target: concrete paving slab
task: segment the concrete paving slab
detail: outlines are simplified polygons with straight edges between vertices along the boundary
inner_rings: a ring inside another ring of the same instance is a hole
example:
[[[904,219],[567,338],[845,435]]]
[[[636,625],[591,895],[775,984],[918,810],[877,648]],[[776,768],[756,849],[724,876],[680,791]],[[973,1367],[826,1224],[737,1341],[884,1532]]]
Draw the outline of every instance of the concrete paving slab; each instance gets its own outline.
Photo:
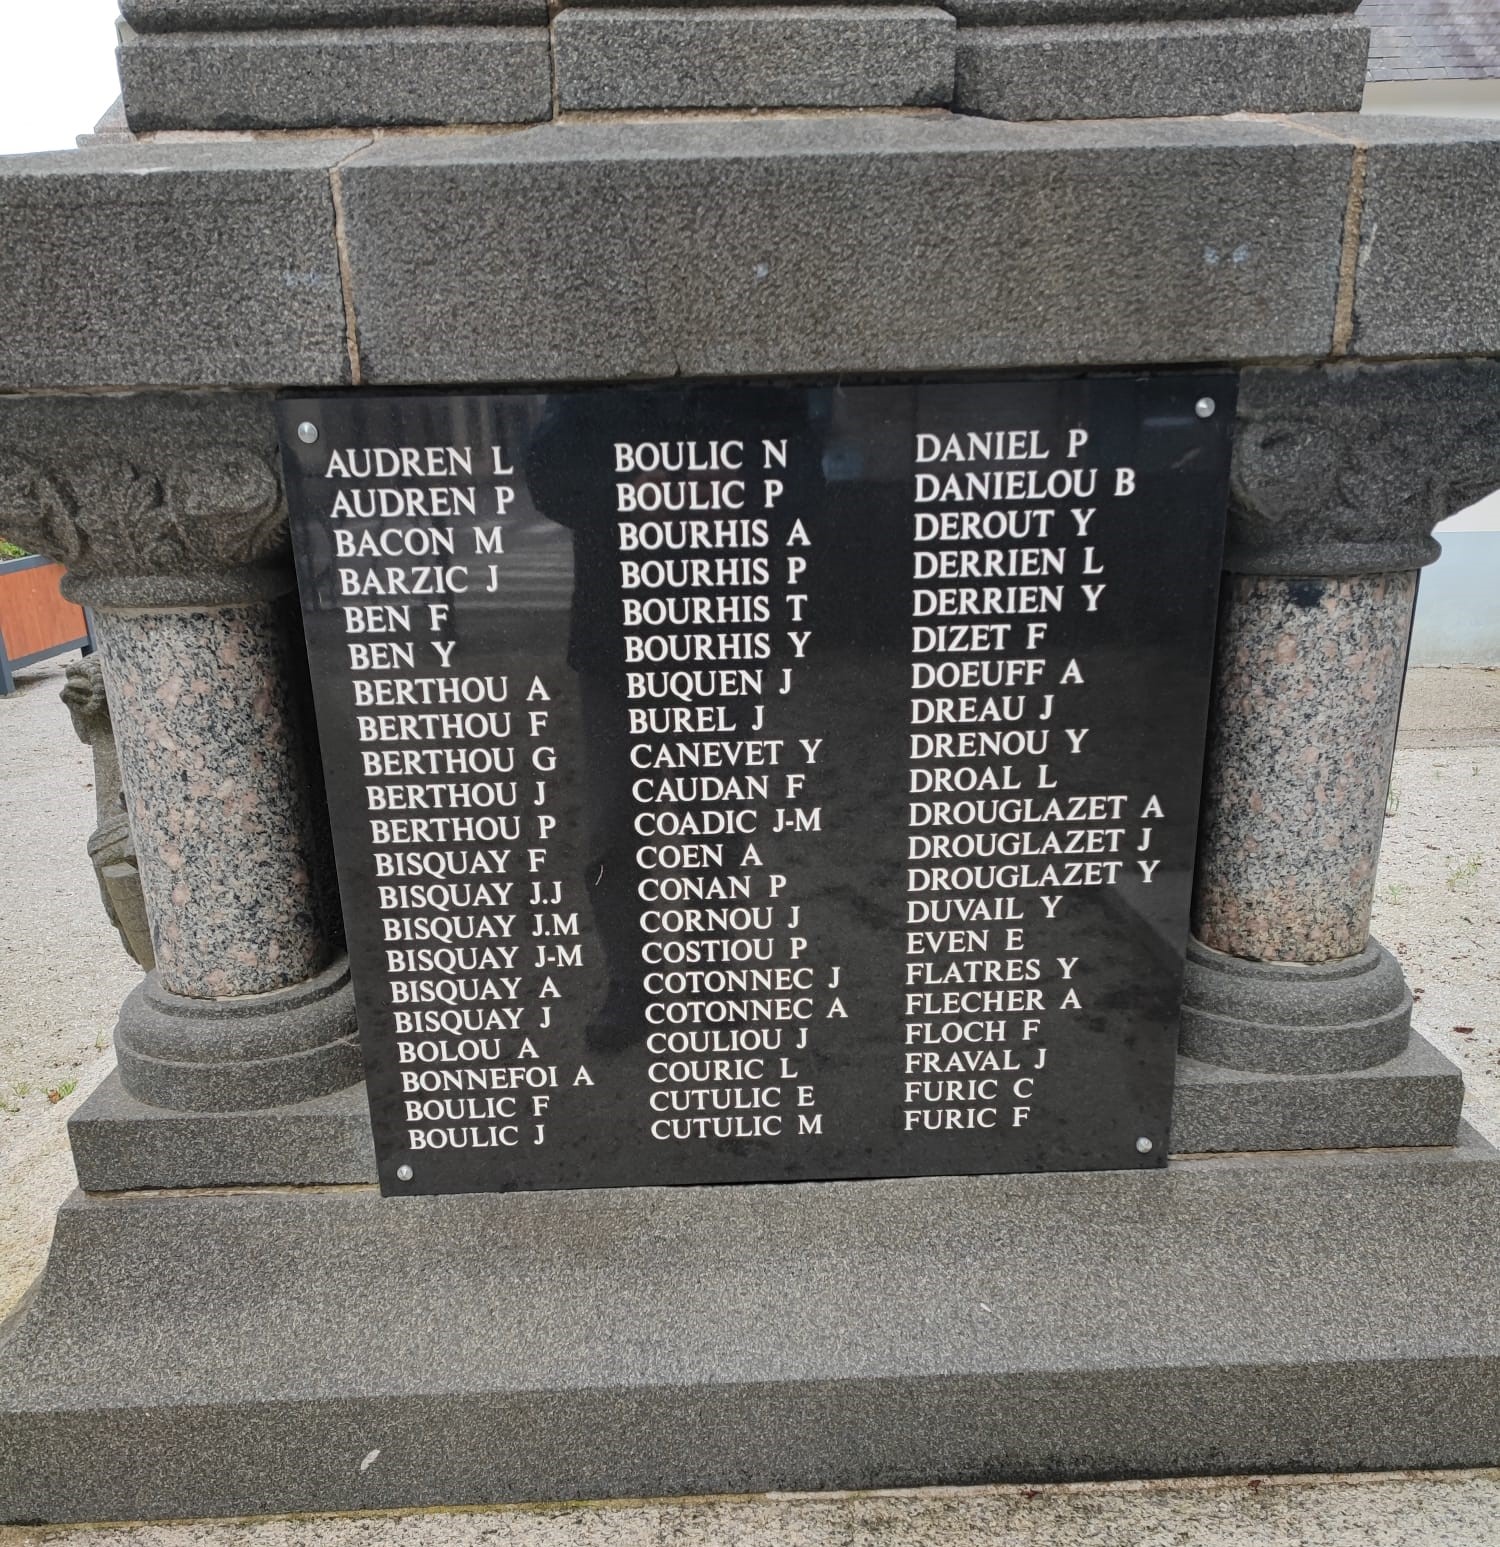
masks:
[[[1500,1471],[1360,1477],[1293,1477],[927,1490],[906,1492],[669,1501],[344,1517],[291,1517],[245,1521],[56,1529],[0,1528],[0,1547],[352,1547],[633,1547],[961,1547],[1310,1547],[1491,1547],[1500,1542]]]

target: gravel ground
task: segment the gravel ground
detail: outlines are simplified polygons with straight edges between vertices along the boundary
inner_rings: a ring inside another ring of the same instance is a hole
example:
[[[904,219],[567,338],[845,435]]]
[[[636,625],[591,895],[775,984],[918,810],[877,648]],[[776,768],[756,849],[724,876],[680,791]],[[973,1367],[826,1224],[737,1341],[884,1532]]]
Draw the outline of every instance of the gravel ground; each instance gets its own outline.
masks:
[[[108,1043],[119,1003],[141,977],[104,914],[85,844],[95,824],[92,755],[74,734],[69,713],[59,700],[66,657],[17,673],[19,692],[0,699],[0,1317],[5,1314],[40,1268],[57,1206],[76,1183],[65,1134],[66,1119],[114,1064]]]
[[[405,1547],[770,1547],[968,1547],[1037,1547],[1050,1543],[1117,1547],[1500,1547],[1500,1471],[1342,1478],[1188,1480],[1156,1483],[921,1491],[900,1494],[727,1500],[45,1530],[0,1527],[0,1547],[58,1542],[77,1547],[374,1547],[398,1540]],[[67,1116],[113,1065],[106,1043],[118,1003],[139,977],[103,916],[83,843],[93,824],[91,763],[59,701],[63,667],[52,662],[21,674],[22,692],[0,701],[0,925],[0,1316],[42,1266],[54,1209],[74,1184],[64,1127]],[[1375,931],[1399,956],[1413,985],[1419,1030],[1460,1063],[1469,1083],[1468,1116],[1492,1141],[1500,1142],[1500,670],[1429,667],[1409,676],[1375,911]]]
[[[1414,1020],[1418,1030],[1461,1066],[1467,1084],[1466,1116],[1491,1142],[1500,1144],[1500,669],[1422,668],[1409,674],[1377,882],[1373,930],[1403,963],[1416,1002]]]

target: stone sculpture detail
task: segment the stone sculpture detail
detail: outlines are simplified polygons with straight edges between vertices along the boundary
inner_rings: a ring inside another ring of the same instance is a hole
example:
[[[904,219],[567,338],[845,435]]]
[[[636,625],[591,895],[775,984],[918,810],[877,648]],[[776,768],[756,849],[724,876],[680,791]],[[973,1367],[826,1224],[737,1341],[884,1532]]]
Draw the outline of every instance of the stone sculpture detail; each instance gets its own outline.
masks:
[[[192,580],[193,600],[206,604],[280,592],[290,584],[284,561],[288,541],[279,472],[269,457],[244,449],[213,450],[187,450],[170,465],[155,471],[116,457],[100,457],[59,468],[18,453],[0,454],[0,505],[9,528],[20,541],[69,565],[68,593],[96,604],[147,605],[168,600],[166,590],[180,591],[183,577]]]
[[[1232,476],[1229,545],[1224,567],[1232,573],[1327,576],[1416,570],[1438,558],[1439,544],[1430,534],[1435,524],[1500,486],[1500,364],[1489,361],[1447,361],[1305,370],[1250,370],[1243,374]]]
[[[101,662],[96,655],[66,666],[67,683],[60,696],[70,712],[78,738],[91,748],[94,764],[97,825],[86,846],[96,873],[104,909],[127,954],[147,971],[156,964],[136,855],[124,801],[119,763]]]

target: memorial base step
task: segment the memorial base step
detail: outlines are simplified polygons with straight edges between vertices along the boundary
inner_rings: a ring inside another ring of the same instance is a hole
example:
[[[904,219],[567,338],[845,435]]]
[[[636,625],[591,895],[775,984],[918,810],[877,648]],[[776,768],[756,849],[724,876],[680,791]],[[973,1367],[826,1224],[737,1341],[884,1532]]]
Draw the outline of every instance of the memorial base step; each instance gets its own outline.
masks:
[[[158,1188],[364,1183],[375,1181],[375,1165],[367,1103],[362,1085],[292,1106],[237,1113],[174,1112],[140,1103],[123,1090],[117,1074],[111,1074],[71,1119],[68,1130],[81,1187],[93,1193]],[[1179,1057],[1172,1117],[1172,1151],[1178,1153],[1452,1145],[1458,1131],[1463,1094],[1461,1074],[1445,1056],[1415,1034],[1403,1055],[1379,1067],[1343,1073],[1308,1075],[1246,1073]]]
[[[1200,1158],[1152,1171],[381,1199],[372,1187],[75,1198],[62,1209],[46,1274],[0,1337],[0,1515],[10,1521],[98,1520],[599,1498],[1173,1475],[1480,1466],[1500,1461],[1500,1157],[1469,1131],[1449,1150]]]

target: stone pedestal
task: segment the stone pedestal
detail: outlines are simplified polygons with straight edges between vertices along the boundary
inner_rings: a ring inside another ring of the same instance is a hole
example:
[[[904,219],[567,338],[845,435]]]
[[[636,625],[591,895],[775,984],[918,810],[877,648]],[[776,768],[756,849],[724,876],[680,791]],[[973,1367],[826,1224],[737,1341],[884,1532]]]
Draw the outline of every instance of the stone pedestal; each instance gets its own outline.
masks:
[[[156,964],[124,1006],[116,1035],[122,1086],[147,1106],[233,1112],[319,1097],[359,1079],[353,1006],[316,766],[279,478],[262,402],[229,398],[216,402],[57,405],[37,410],[33,434],[63,428],[45,421],[72,414],[91,452],[66,461],[28,453],[25,423],[0,469],[0,489],[10,530],[67,558],[66,593],[94,611],[125,800]]]
[[[1491,354],[1497,345],[1491,209],[1500,136],[1481,126],[1211,119],[1014,126],[937,115],[723,116],[708,121],[560,122],[532,131],[127,145],[0,168],[12,261],[0,299],[0,511],[7,534],[65,561],[100,611],[107,670],[134,694],[122,766],[163,964],[124,1015],[121,1064],[72,1127],[84,1194],[62,1210],[47,1271],[0,1340],[0,1518],[33,1521],[1208,1472],[1490,1465],[1500,1458],[1500,1162],[1457,1124],[1462,1081],[1406,1027],[1400,971],[1365,937],[1407,578],[1435,554],[1430,524],[1499,480],[1493,362],[1244,372],[1226,629],[1245,647],[1247,686],[1224,676],[1200,919],[1210,942],[1194,949],[1170,1165],[1147,1171],[385,1200],[377,1195],[341,960],[296,688],[270,398],[241,384],[426,384],[999,372],[1372,355]],[[1179,1158],[1182,1150],[1327,1149],[1334,1153]],[[1264,888],[1248,916],[1217,881]],[[1318,939],[1286,939],[1283,909]]]
[[[1500,1159],[1469,1139],[1455,1150],[1200,1159],[1153,1171],[381,1199],[372,1187],[73,1200],[61,1212],[50,1266],[0,1365],[0,1520],[93,1520],[1092,1478],[1491,1465],[1500,1450]]]

